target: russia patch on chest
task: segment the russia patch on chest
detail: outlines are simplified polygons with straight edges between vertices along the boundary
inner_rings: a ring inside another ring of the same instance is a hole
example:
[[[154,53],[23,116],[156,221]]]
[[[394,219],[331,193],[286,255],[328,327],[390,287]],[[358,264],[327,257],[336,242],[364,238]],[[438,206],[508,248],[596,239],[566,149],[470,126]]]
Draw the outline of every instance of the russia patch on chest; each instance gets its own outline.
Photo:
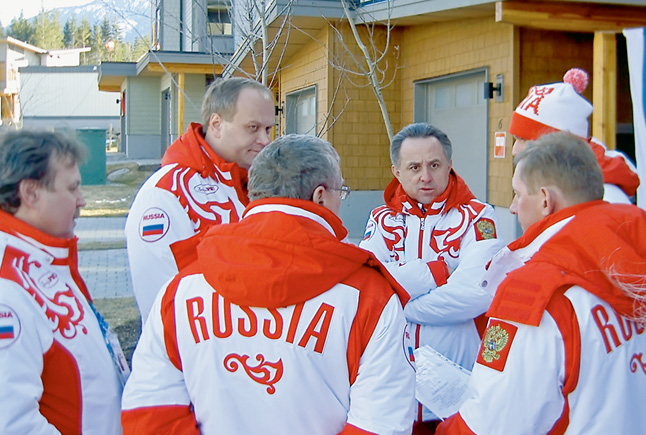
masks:
[[[474,226],[476,234],[476,240],[480,241],[481,240],[492,239],[496,238],[496,229],[493,220],[486,218],[482,218],[475,222]]]
[[[504,370],[509,353],[513,340],[518,328],[514,325],[495,319],[491,319],[485,332],[481,347],[478,354],[477,361],[480,364],[501,372]]]
[[[8,347],[18,339],[21,331],[21,323],[16,312],[10,307],[4,304],[0,304],[0,349]]]

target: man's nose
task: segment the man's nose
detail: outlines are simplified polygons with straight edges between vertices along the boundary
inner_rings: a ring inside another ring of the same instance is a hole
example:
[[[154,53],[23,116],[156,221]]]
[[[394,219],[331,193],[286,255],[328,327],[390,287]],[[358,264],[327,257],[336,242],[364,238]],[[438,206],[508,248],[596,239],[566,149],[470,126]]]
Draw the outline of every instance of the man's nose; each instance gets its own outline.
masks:
[[[258,142],[264,146],[268,145],[271,141],[271,129],[267,130],[268,129],[263,129],[260,133],[259,137]]]
[[[421,174],[421,180],[424,182],[428,182],[432,181],[432,176],[430,168],[426,167],[422,167]]]

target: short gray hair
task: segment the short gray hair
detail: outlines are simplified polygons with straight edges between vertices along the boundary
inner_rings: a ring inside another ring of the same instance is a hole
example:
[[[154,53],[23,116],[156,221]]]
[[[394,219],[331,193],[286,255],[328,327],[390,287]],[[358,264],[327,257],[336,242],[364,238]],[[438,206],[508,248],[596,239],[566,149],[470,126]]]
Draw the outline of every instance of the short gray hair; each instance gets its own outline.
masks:
[[[596,158],[589,144],[580,138],[568,132],[555,132],[543,136],[533,141],[528,142],[527,147],[514,158],[514,164],[518,167],[522,162],[520,177],[527,186],[529,192],[535,194],[542,186],[551,185],[556,186],[575,204],[602,199],[604,192],[603,176]]]
[[[338,154],[331,144],[324,140],[313,136],[291,134],[278,138],[263,149],[254,160],[249,171],[249,179],[248,188],[250,200],[278,197],[311,200],[314,190],[321,185],[332,187],[341,180],[340,159]]]
[[[6,212],[14,214],[22,203],[19,194],[20,181],[28,179],[34,180],[46,187],[51,187],[56,174],[52,169],[52,159],[57,158],[69,164],[80,164],[86,156],[86,149],[74,139],[61,133],[41,130],[10,130],[0,134],[0,208]]]
[[[395,167],[399,167],[400,161],[400,151],[403,141],[408,138],[422,138],[433,137],[437,139],[442,146],[443,151],[448,161],[451,161],[452,155],[452,145],[447,135],[439,129],[428,123],[422,122],[408,125],[398,132],[393,138],[391,142],[390,151],[391,162]]]
[[[202,105],[202,125],[205,132],[208,127],[209,120],[212,114],[216,113],[223,117],[226,121],[231,121],[235,114],[238,97],[242,90],[248,88],[257,90],[260,93],[265,95],[267,99],[273,102],[273,96],[271,92],[267,87],[256,81],[248,78],[234,77],[229,78],[219,78],[210,84],[205,93]]]

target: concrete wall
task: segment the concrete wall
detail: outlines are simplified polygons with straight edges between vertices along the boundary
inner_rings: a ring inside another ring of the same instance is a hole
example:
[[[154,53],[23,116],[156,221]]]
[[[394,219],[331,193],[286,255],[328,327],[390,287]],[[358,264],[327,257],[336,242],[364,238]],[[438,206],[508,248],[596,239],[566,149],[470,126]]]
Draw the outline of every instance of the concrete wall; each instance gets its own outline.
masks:
[[[159,88],[159,77],[129,77],[127,81],[126,106],[126,154],[131,158],[148,158],[153,159],[161,157],[161,96]]]
[[[201,107],[206,88],[206,78],[204,74],[185,74],[185,87],[184,91],[185,95],[184,108],[184,120],[185,128],[192,122],[201,122]]]
[[[20,72],[20,95],[23,117],[27,118],[40,117],[119,117],[118,92],[102,92],[97,89],[97,71],[75,72],[57,72],[58,68],[52,68],[48,71],[30,72],[29,68]]]
[[[80,129],[103,129],[107,130],[112,129],[114,133],[120,133],[120,118],[118,117],[23,117],[23,128],[29,128],[42,129],[59,128],[75,130]]]

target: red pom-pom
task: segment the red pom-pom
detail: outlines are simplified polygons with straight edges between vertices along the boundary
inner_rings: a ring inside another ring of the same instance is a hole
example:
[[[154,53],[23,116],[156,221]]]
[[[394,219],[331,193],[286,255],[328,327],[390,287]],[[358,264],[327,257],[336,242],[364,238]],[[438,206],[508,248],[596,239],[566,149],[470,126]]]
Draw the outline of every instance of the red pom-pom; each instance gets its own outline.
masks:
[[[588,84],[588,74],[583,70],[579,68],[573,68],[566,72],[563,78],[563,81],[572,85],[577,93],[581,94],[586,88]]]

